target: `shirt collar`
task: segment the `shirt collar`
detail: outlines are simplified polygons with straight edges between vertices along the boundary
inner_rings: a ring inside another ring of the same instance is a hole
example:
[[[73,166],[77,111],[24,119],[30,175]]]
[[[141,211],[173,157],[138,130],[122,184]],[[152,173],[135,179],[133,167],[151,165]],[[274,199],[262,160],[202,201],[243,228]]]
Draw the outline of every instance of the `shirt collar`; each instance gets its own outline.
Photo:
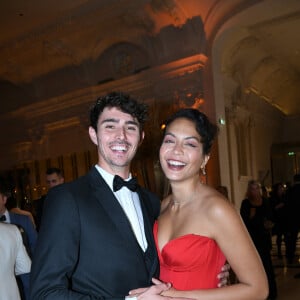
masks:
[[[6,218],[5,223],[10,223],[10,216],[8,211],[7,208],[3,215],[5,215]]]
[[[113,189],[113,182],[115,174],[112,174],[108,172],[102,168],[97,164],[95,166],[98,171],[105,181],[109,186],[111,189],[112,191]],[[130,173],[129,176],[127,179],[124,179],[127,181],[131,179],[132,177],[132,176]]]

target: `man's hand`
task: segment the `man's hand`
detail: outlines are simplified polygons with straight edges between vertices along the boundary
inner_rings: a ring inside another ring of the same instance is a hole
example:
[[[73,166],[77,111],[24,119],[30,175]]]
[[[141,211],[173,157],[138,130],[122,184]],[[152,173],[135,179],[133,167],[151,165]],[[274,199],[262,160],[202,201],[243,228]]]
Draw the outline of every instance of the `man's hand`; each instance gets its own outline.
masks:
[[[218,287],[222,287],[226,286],[230,284],[230,280],[229,275],[230,266],[228,263],[226,264],[221,268],[221,272],[219,273],[217,277],[219,280]]]

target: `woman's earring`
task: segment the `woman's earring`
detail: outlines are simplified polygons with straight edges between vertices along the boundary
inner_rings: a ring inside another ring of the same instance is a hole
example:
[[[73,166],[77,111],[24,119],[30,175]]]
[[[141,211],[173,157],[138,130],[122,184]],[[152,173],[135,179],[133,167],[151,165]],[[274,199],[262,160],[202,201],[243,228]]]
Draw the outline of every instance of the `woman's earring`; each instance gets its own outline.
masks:
[[[204,165],[203,167],[201,167],[202,174],[205,175],[206,175],[206,170]]]

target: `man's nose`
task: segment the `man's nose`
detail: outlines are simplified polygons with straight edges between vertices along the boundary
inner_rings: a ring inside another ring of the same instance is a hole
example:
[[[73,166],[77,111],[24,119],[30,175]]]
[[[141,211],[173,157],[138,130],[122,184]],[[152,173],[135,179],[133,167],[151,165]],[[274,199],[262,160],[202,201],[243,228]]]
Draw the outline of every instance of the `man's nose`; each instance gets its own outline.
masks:
[[[121,127],[123,128],[119,128],[117,132],[117,137],[123,139],[126,137],[126,133],[125,128]]]

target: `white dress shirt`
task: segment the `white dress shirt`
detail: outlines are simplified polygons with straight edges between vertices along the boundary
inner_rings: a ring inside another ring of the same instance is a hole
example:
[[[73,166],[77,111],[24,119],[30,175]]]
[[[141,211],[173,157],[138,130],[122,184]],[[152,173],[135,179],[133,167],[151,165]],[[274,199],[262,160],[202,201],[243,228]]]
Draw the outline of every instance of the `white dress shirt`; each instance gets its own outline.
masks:
[[[144,229],[144,224],[142,211],[141,207],[140,200],[137,193],[130,191],[127,187],[123,187],[115,193],[113,190],[113,182],[114,176],[106,171],[102,168],[97,165],[96,164],[96,168],[109,186],[123,209],[131,225],[133,231],[140,246],[145,253],[148,245],[147,242]],[[131,179],[131,174],[127,180],[126,181]]]

